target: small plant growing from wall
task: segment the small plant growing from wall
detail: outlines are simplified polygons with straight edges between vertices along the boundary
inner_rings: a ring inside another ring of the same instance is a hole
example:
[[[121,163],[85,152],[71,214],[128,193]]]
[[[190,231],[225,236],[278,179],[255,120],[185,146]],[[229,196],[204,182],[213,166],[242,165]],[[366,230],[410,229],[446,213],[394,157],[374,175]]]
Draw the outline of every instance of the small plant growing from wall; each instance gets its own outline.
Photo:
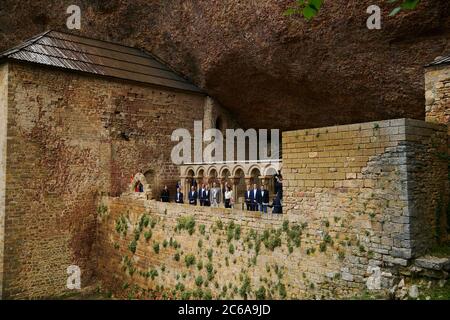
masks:
[[[213,253],[213,249],[209,248],[211,249],[208,249],[207,254],[207,258],[208,256],[209,261],[212,261]]]
[[[134,231],[134,240],[137,241],[139,240],[141,231],[139,228],[136,228]]]
[[[197,276],[195,280],[195,284],[199,287],[201,287],[204,281],[203,282],[203,278],[200,274],[199,276]]]
[[[137,247],[137,242],[134,238],[134,240],[132,240],[128,247],[130,251],[134,254],[135,254]]]
[[[150,230],[144,232],[144,237],[147,243],[151,238],[152,236],[152,231]]]
[[[199,231],[201,235],[205,235],[206,229],[205,225],[203,224],[199,226]]]
[[[176,252],[174,256],[174,260],[178,262],[179,260],[180,262],[180,253],[178,252]]]
[[[230,254],[234,254],[235,253],[235,249],[233,244],[231,243],[230,242],[229,248],[229,252]]]
[[[278,286],[278,292],[281,299],[286,299],[287,295],[286,287],[283,283],[279,282],[277,286]]]
[[[120,235],[126,236],[128,229],[128,224],[127,220],[123,214],[116,220],[115,228],[117,233],[122,234]]]
[[[284,220],[282,226],[282,228],[284,232],[288,232],[289,228],[289,222],[288,220]]]
[[[240,286],[239,291],[239,293],[242,298],[246,300],[247,300],[248,296],[251,291],[251,284],[249,276],[246,274],[243,276],[241,288]]]
[[[270,232],[267,230],[266,229],[263,235],[263,242],[266,248],[270,250],[270,251],[274,251],[274,249],[281,246],[281,232]]]
[[[155,225],[156,227],[157,222],[157,218],[155,217],[151,217],[150,220],[150,225],[151,229],[154,229]]]
[[[208,280],[211,281],[214,277],[215,271],[214,273],[214,268],[212,264],[212,263],[208,262],[210,263],[207,263],[206,268],[208,276]]]
[[[265,300],[266,298],[266,290],[264,286],[260,286],[260,288],[259,289],[255,291],[255,296],[257,300]]]
[[[185,257],[185,263],[187,268],[188,266],[188,268],[193,265],[194,265],[196,260],[194,255],[192,254],[187,254]]]
[[[301,243],[301,241],[302,229],[300,225],[294,224],[291,228],[286,231],[288,237],[288,241],[292,241],[296,247],[300,247]]]
[[[150,220],[149,216],[148,215],[144,213],[141,217],[139,223],[139,229],[142,230],[147,227],[148,227]]]
[[[158,276],[158,271],[155,269],[151,269],[148,273],[149,277],[153,280]]]
[[[237,242],[240,238],[241,234],[241,227],[238,225],[237,225],[234,230],[234,238]]]
[[[108,214],[108,207],[102,203],[97,207],[97,212],[98,216],[102,219],[106,217]]]
[[[154,242],[153,245],[153,249],[156,254],[159,254],[160,249],[160,245],[159,242]]]
[[[182,216],[177,219],[177,225],[176,229],[179,231],[184,230],[188,231],[189,235],[192,235],[195,231],[195,219],[191,216]]]

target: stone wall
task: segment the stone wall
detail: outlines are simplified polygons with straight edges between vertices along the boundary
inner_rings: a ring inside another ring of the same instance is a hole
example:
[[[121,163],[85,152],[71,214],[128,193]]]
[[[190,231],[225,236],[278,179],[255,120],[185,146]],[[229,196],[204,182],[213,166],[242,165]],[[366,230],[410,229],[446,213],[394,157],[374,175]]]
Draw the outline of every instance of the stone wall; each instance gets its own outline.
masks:
[[[4,231],[5,209],[5,199],[6,177],[6,166],[7,128],[7,104],[8,92],[7,88],[8,82],[8,67],[5,65],[0,66],[0,297],[2,297],[3,285],[3,266],[4,244]]]
[[[98,255],[97,278],[102,281],[104,289],[121,298],[158,299],[263,299],[337,298],[351,296],[361,290],[364,285],[347,281],[350,274],[345,269],[330,268],[329,265],[342,265],[341,256],[330,254],[324,264],[322,258],[325,254],[309,243],[307,217],[268,214],[263,216],[257,213],[229,209],[196,207],[185,205],[168,204],[123,196],[104,200],[109,210],[99,221],[96,248]],[[189,226],[190,220],[192,224],[192,232]],[[150,221],[146,227],[145,219]]]
[[[173,130],[180,127],[192,129],[194,120],[202,120],[204,116],[204,96],[79,74],[41,67],[10,63],[8,87],[8,141],[6,178],[5,239],[3,291],[3,298],[24,298],[54,296],[64,291],[67,278],[66,267],[77,264],[83,270],[81,283],[86,284],[92,277],[95,259],[91,249],[95,239],[97,208],[99,194],[117,195],[128,189],[131,176],[141,170],[143,174],[153,169],[153,185],[159,186],[166,183],[174,186],[179,174],[178,168],[170,162],[171,141],[170,136]],[[0,99],[3,114],[5,110],[4,99]],[[0,97],[5,96],[4,88],[0,93]]]
[[[96,249],[98,253],[98,279],[102,280],[106,289],[122,297],[151,298],[268,298],[272,299],[301,298],[344,298],[359,294],[366,288],[386,294],[414,257],[424,254],[445,234],[445,214],[447,187],[447,163],[440,155],[446,151],[446,127],[415,120],[399,119],[353,125],[287,132],[283,136],[283,172],[286,215],[269,215],[233,210],[194,207],[141,200],[128,196],[103,200],[109,209],[99,224]],[[196,260],[190,266],[189,259]]]
[[[368,262],[373,265],[407,264],[407,259],[423,254],[435,244],[438,239],[445,236],[445,211],[447,200],[447,163],[445,159],[446,145],[446,127],[415,120],[401,119],[351,125],[290,132],[284,134],[283,139],[285,191],[285,206],[289,214],[309,217],[316,222],[310,224],[311,230],[324,230],[315,236],[315,241],[320,242],[326,232],[340,244],[334,249],[352,253],[356,273],[363,273]],[[343,234],[351,234],[352,243],[357,245],[355,250],[343,245]],[[323,221],[330,221],[330,228],[323,229]]]
[[[427,67],[425,73],[425,84],[426,112],[426,121],[429,122],[445,124],[449,124],[450,120],[450,65],[441,65],[443,66]],[[450,127],[449,132],[450,134]]]

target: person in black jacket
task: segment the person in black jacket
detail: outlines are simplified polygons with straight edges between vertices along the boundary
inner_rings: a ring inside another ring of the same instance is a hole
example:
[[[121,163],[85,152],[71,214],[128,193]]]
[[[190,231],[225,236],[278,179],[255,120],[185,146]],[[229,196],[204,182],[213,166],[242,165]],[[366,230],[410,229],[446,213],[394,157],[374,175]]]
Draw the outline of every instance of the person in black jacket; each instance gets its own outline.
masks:
[[[273,208],[272,211],[273,214],[282,214],[282,203],[280,195],[280,193],[277,193],[276,197],[273,199],[272,208]]]
[[[175,202],[179,204],[183,204],[184,202],[183,198],[183,194],[180,189],[180,187],[178,187],[177,190],[177,192],[175,196]]]
[[[169,202],[170,196],[169,191],[167,185],[165,185],[164,188],[161,193],[161,201],[164,202]]]
[[[253,200],[253,193],[250,185],[247,185],[247,189],[245,193],[245,199],[246,207],[248,211],[254,211],[252,210],[253,206],[252,204]]]
[[[252,209],[252,211],[258,211],[259,200],[260,196],[260,191],[258,188],[256,182],[253,186],[253,190],[251,190]]]
[[[189,193],[189,197],[188,195],[189,200],[189,204],[192,205],[197,205],[198,194],[197,191],[196,192],[194,185],[193,187],[192,185],[191,190]]]
[[[204,206],[209,207],[211,206],[211,192],[209,184],[207,184],[205,190],[204,189],[203,200]]]
[[[269,203],[269,191],[265,189],[264,185],[261,185],[261,190],[259,194],[258,201],[259,206],[261,214],[262,213],[266,213],[269,211],[267,210]]]
[[[200,189],[198,193],[198,197],[200,204],[200,206],[204,206],[205,202],[205,193],[206,189],[205,188],[205,184],[202,184]]]

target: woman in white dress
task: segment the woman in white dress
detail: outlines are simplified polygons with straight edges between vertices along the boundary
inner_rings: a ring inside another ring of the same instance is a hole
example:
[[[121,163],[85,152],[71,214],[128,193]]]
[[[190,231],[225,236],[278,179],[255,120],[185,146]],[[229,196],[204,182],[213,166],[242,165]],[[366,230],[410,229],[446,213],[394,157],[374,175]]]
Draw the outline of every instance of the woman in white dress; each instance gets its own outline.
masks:
[[[225,196],[225,208],[232,208],[234,204],[234,195],[230,185],[226,187]]]

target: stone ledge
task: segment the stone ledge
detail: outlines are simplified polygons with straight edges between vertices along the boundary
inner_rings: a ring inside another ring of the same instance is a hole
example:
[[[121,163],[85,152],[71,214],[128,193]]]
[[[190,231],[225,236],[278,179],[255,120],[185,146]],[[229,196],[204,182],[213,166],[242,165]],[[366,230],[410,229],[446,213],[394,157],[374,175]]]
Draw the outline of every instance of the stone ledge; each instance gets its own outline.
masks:
[[[428,269],[441,271],[442,270],[446,271],[450,271],[450,257],[441,258],[432,256],[425,256],[423,257],[417,258],[414,263],[416,266],[424,269]]]

